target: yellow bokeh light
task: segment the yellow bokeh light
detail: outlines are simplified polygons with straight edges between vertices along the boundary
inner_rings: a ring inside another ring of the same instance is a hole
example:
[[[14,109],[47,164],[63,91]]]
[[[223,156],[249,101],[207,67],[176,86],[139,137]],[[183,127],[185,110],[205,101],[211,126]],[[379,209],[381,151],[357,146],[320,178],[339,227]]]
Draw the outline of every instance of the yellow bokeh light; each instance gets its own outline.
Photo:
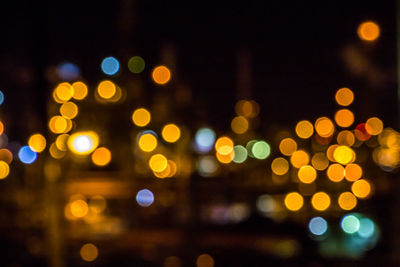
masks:
[[[320,152],[314,154],[311,160],[311,163],[313,167],[317,170],[321,170],[320,171],[324,170],[328,167],[329,163],[329,161],[327,157],[326,157],[324,153]]]
[[[108,164],[111,161],[112,155],[110,150],[104,147],[99,147],[92,153],[91,158],[93,163],[98,166],[104,166]]]
[[[153,134],[149,133],[148,133],[141,135],[138,141],[138,145],[141,150],[145,152],[150,152],[154,150],[157,146],[158,142],[157,143],[157,139]]]
[[[354,122],[354,115],[350,110],[346,109],[342,109],[337,111],[334,117],[336,124],[341,127],[345,128],[351,126]]]
[[[53,95],[55,98],[56,102],[65,102],[69,100],[73,97],[74,93],[74,89],[71,84],[67,83],[68,82],[65,82],[61,83],[56,87]]]
[[[252,100],[241,100],[237,102],[235,106],[235,110],[237,115],[242,116],[248,118],[252,118],[256,117],[259,113],[259,104],[256,102]]]
[[[282,140],[279,145],[279,148],[282,154],[286,156],[291,156],[297,149],[297,145],[296,141],[291,138],[286,138]]]
[[[359,198],[365,198],[369,196],[371,192],[371,185],[368,181],[364,179],[361,179],[354,182],[351,187],[353,194]]]
[[[98,256],[98,251],[97,247],[94,244],[88,243],[84,245],[83,245],[80,250],[80,254],[81,258],[85,261],[90,262],[94,261]]]
[[[175,142],[180,138],[181,134],[180,128],[177,125],[173,124],[168,124],[164,126],[162,130],[162,136],[165,141],[170,143],[174,143]]]
[[[353,182],[356,181],[362,177],[362,173],[363,173],[362,169],[358,164],[352,163],[354,164],[348,164],[345,168],[345,176],[346,180]]]
[[[4,130],[4,125],[0,120],[0,135],[3,134]]]
[[[69,137],[69,135],[67,134],[62,134],[58,136],[57,137],[55,143],[57,148],[61,151],[66,151],[67,149],[67,141]]]
[[[326,152],[326,155],[328,159],[332,162],[335,162],[336,161],[334,157],[334,153],[337,147],[338,149],[339,145],[335,144],[330,146],[329,146]]]
[[[245,133],[248,129],[249,127],[249,123],[247,119],[243,116],[238,116],[234,118],[233,117],[231,124],[232,131],[237,134],[241,134]]]
[[[308,153],[302,150],[297,150],[299,151],[295,151],[291,156],[290,161],[292,165],[296,168],[300,168],[303,166],[308,164],[310,159]]]
[[[314,209],[319,211],[323,211],[329,208],[331,201],[329,195],[324,192],[318,192],[314,194],[311,199],[311,203]]]
[[[152,156],[149,161],[149,165],[150,169],[154,172],[161,172],[163,171],[167,168],[168,164],[167,159],[164,155],[160,154],[156,154]]]
[[[218,150],[216,153],[216,157],[218,161],[222,163],[227,164],[233,161],[234,157],[234,150],[232,150],[229,154],[225,155],[218,153]]]
[[[287,160],[284,158],[280,157],[275,159],[274,159],[271,164],[271,168],[273,172],[274,173],[278,175],[283,175],[287,173],[289,169],[289,164]]]
[[[339,163],[344,165],[354,162],[356,155],[355,157],[355,153],[350,147],[346,146],[338,146],[335,150],[333,155],[335,160]]]
[[[334,182],[339,182],[343,180],[345,175],[345,170],[343,166],[339,164],[335,163],[329,166],[327,170],[327,175],[330,180]]]
[[[214,267],[214,265],[215,263],[213,258],[208,254],[203,254],[199,256],[196,261],[196,267]]]
[[[301,182],[306,183],[308,184],[314,182],[317,177],[317,173],[315,169],[311,166],[309,165],[305,165],[301,167],[298,172],[298,177]]]
[[[112,81],[106,80],[101,82],[100,82],[97,88],[97,92],[100,97],[104,99],[109,99],[111,98],[115,95],[116,91],[116,86]]]
[[[348,88],[342,88],[338,90],[335,95],[335,99],[338,104],[342,106],[349,106],[354,100],[354,94],[352,90]]]
[[[168,83],[171,78],[171,73],[169,69],[165,66],[161,65],[154,68],[152,73],[152,77],[155,83],[162,85]]]
[[[10,169],[8,163],[2,160],[0,162],[0,179],[4,179],[5,178],[9,175]]]
[[[326,138],[332,136],[335,130],[333,122],[327,117],[321,117],[317,119],[315,123],[315,129],[319,136]]]
[[[349,147],[354,145],[355,141],[355,137],[353,133],[351,131],[347,130],[342,130],[344,131],[340,131],[337,136],[337,143],[340,145],[349,146]]]
[[[357,35],[358,33],[359,38],[365,41],[370,42],[374,41],[378,38],[380,34],[380,30],[379,26],[375,23],[371,21],[367,21],[360,24],[357,30]]]
[[[75,103],[71,102],[66,102],[62,104],[60,108],[60,114],[64,117],[70,119],[72,119],[76,117],[78,113],[78,107]]]
[[[379,135],[383,130],[383,123],[380,119],[376,117],[373,117],[368,119],[365,125],[365,130],[371,135]]]
[[[54,133],[63,133],[67,131],[69,127],[69,124],[66,118],[56,115],[58,116],[53,116],[50,120],[48,125],[50,130]]]
[[[285,205],[288,210],[293,211],[297,211],[302,208],[304,202],[303,198],[299,193],[295,192],[292,192],[287,194],[284,200]]]
[[[141,127],[143,127],[149,124],[151,119],[151,115],[149,111],[147,109],[143,108],[139,108],[134,111],[132,115],[132,120],[135,125]]]
[[[81,132],[77,132],[71,135],[68,139],[67,144],[69,149],[74,153],[78,155],[87,155],[94,151],[97,147],[99,143],[99,138],[97,134],[95,132],[91,131],[85,131]]]
[[[314,128],[311,122],[307,121],[308,120],[305,120],[298,122],[295,128],[296,133],[300,138],[305,139],[310,138],[314,132]]]
[[[58,149],[56,145],[56,143],[52,143],[49,148],[49,152],[52,157],[56,159],[60,159],[64,157],[66,153],[67,152]]]
[[[86,97],[88,93],[88,89],[85,83],[78,81],[73,83],[72,86],[74,90],[73,98],[77,100],[82,100]]]
[[[355,208],[357,204],[357,198],[350,192],[344,192],[342,193],[341,193],[338,199],[338,203],[341,209],[346,210],[351,210]]]
[[[88,211],[88,205],[85,200],[80,199],[79,199],[72,201],[70,204],[70,210],[72,215],[77,218],[81,218],[87,215]]]
[[[215,143],[215,150],[216,150],[218,154],[222,155],[222,156],[231,154],[233,150],[234,145],[233,140],[228,137],[225,136],[218,138],[216,142]]]
[[[46,145],[46,140],[44,136],[38,133],[31,136],[28,141],[28,144],[32,150],[38,153],[42,152],[45,149]]]

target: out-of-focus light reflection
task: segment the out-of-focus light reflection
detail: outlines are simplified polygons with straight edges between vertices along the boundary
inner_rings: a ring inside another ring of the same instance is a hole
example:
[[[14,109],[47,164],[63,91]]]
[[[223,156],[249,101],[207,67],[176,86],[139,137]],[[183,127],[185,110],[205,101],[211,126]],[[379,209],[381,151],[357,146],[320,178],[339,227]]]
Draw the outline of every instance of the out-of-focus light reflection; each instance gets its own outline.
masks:
[[[333,155],[335,160],[339,163],[344,165],[354,162],[356,156],[355,153],[350,147],[346,146],[338,146],[335,150]]]
[[[139,205],[143,207],[149,207],[154,201],[154,196],[152,192],[150,190],[146,189],[143,189],[139,191],[136,196],[136,200]]]
[[[330,180],[334,182],[339,182],[343,180],[345,175],[345,170],[343,166],[339,164],[335,163],[329,166],[327,170],[327,175]]]
[[[85,200],[81,199],[76,199],[70,203],[70,210],[72,215],[77,218],[82,218],[88,214],[88,209],[89,211],[88,205]]]
[[[112,75],[116,74],[119,70],[120,68],[120,64],[118,60],[114,57],[107,57],[105,58],[104,58],[101,64],[101,68],[104,73],[108,75]]]
[[[317,177],[317,173],[315,169],[311,166],[309,165],[305,165],[301,167],[298,172],[298,177],[301,182],[309,184],[310,183],[314,182]]]
[[[104,147],[99,147],[92,153],[91,158],[93,163],[98,166],[103,166],[107,165],[111,161],[112,155],[110,150]]]
[[[171,78],[171,73],[169,69],[165,66],[161,65],[154,68],[152,73],[152,77],[155,83],[162,85],[168,83]]]
[[[326,220],[324,218],[320,217],[313,217],[309,222],[308,227],[311,233],[317,236],[320,236],[327,232],[328,227],[328,224]]]
[[[68,139],[67,144],[69,149],[74,153],[80,155],[87,155],[94,151],[97,147],[99,142],[99,138],[97,134],[95,132],[91,131],[87,131],[83,132],[77,132],[71,135]]]
[[[252,100],[241,100],[237,102],[235,106],[235,110],[237,115],[242,116],[248,118],[252,118],[256,117],[259,113],[259,105],[256,101]]]
[[[28,146],[24,146],[22,147],[21,147],[18,153],[18,158],[19,156],[20,161],[26,164],[30,164],[34,162],[37,158],[37,153],[34,151]]]
[[[295,192],[292,192],[287,194],[284,200],[285,205],[288,210],[293,211],[297,211],[302,208],[304,202],[303,198],[299,193]]]
[[[32,150],[38,153],[42,152],[45,149],[46,145],[46,140],[43,135],[42,135],[38,133],[31,136],[28,141],[28,144]]]
[[[234,144],[231,138],[224,136],[219,138],[218,138],[216,142],[215,143],[215,149],[219,155],[228,155],[232,153]]]
[[[292,165],[296,168],[299,168],[303,166],[308,164],[310,159],[308,153],[302,150],[296,150],[291,156],[290,161]]]
[[[354,94],[352,90],[348,88],[340,88],[336,93],[335,95],[335,99],[338,104],[342,106],[349,106],[354,100]]]
[[[135,125],[141,127],[143,127],[149,124],[151,119],[151,115],[149,111],[147,109],[143,108],[139,108],[134,111],[132,115],[132,120]]]
[[[311,137],[314,132],[314,128],[311,122],[307,121],[308,120],[304,120],[299,122],[298,122],[295,129],[296,133],[299,137],[303,139],[307,139]]]
[[[354,129],[354,133],[357,139],[361,141],[366,141],[372,136],[367,132],[366,128],[366,124],[365,123],[361,123],[357,125],[355,131]]]
[[[4,161],[0,160],[0,179],[4,179],[5,178],[9,175],[10,169],[8,163]]]
[[[365,198],[369,196],[371,192],[371,187],[370,183],[366,180],[365,179],[361,179],[354,182],[351,187],[353,194],[359,198]]]
[[[143,58],[139,56],[134,56],[130,58],[128,62],[128,68],[130,71],[131,72],[137,74],[142,72],[145,68],[145,62]]]
[[[202,128],[197,131],[197,132],[195,136],[195,147],[198,152],[202,153],[206,153],[210,151],[213,148],[216,136],[215,132],[212,129],[208,128]]]
[[[213,257],[212,257],[208,254],[203,254],[199,256],[198,257],[196,261],[196,267],[214,267],[215,262],[214,261]]]
[[[73,97],[74,93],[74,89],[71,84],[70,84],[66,82],[62,82],[64,83],[60,83],[55,89],[53,95],[54,99],[57,103],[61,103],[65,102],[69,100]]]
[[[279,148],[282,154],[286,156],[291,156],[297,149],[297,145],[296,141],[291,138],[284,138],[280,143]]]
[[[257,204],[257,209],[262,213],[266,215],[270,214],[276,211],[276,208],[277,204],[273,197],[267,194],[266,194],[259,196],[257,199],[256,206]]]
[[[74,64],[67,62],[65,63],[63,63],[58,66],[57,71],[58,76],[63,80],[70,81],[75,80],[79,77],[80,73],[80,71],[78,67]]]
[[[162,130],[162,136],[165,141],[170,143],[174,143],[175,142],[180,138],[181,134],[180,128],[177,125],[173,124],[168,124],[164,126]]]
[[[360,24],[357,30],[357,33],[360,39],[364,41],[370,42],[374,41],[379,37],[380,33],[380,29],[378,25],[374,22],[370,21],[368,21]]]
[[[73,96],[74,99],[78,100],[82,100],[86,97],[88,93],[88,89],[85,83],[78,81],[79,82],[74,82],[72,85],[74,91]]]
[[[376,117],[373,117],[368,119],[365,125],[365,130],[371,135],[379,135],[383,130],[383,123],[380,119]]]
[[[355,137],[353,133],[351,131],[347,130],[342,130],[344,131],[340,131],[337,136],[337,143],[340,145],[350,146],[349,147],[354,145],[355,141]]]
[[[329,208],[331,202],[330,198],[328,194],[324,192],[318,192],[314,194],[311,199],[311,203],[314,209],[319,211],[323,211]]]
[[[164,262],[163,267],[181,267],[183,266],[182,261],[179,257],[174,256],[170,256],[166,258]]]
[[[157,140],[156,136],[151,133],[143,133],[145,134],[141,134],[138,141],[138,145],[141,150],[145,152],[150,152],[154,150],[157,146],[158,143]]]
[[[238,163],[242,163],[246,160],[248,156],[247,149],[244,147],[240,145],[236,145],[235,147],[234,145],[234,155],[233,162]]]
[[[200,175],[204,177],[208,177],[212,176],[216,173],[218,169],[218,165],[215,159],[215,157],[211,156],[205,156],[200,158],[198,162],[198,171]]]
[[[152,171],[156,172],[160,172],[164,171],[167,167],[168,166],[167,159],[164,155],[160,154],[156,154],[152,156],[149,161],[149,166]]]
[[[359,229],[357,233],[363,238],[369,238],[373,236],[376,230],[375,229],[375,223],[370,219],[365,217],[360,219],[360,225]]]
[[[271,164],[271,168],[273,172],[274,173],[278,175],[283,175],[287,173],[289,169],[289,165],[288,161],[285,158],[279,157],[273,160]]]
[[[257,141],[252,147],[251,151],[255,158],[260,159],[265,159],[269,156],[271,151],[268,143],[264,141]]]
[[[13,159],[13,155],[11,151],[7,149],[0,149],[0,160],[4,161],[9,164],[11,164],[11,163]]]
[[[361,167],[357,164],[353,163],[354,164],[348,164],[345,168],[345,177],[348,181],[352,182],[356,181],[362,177],[363,172]]]
[[[340,194],[338,199],[338,203],[341,209],[346,210],[351,210],[355,208],[357,204],[357,198],[350,192],[344,192]]]
[[[350,110],[346,109],[342,109],[337,111],[334,117],[335,121],[336,122],[338,126],[345,128],[351,126],[354,122],[354,115]]]
[[[117,88],[116,90],[116,86],[112,81],[106,80],[101,82],[100,82],[97,88],[97,92],[100,97],[104,99],[110,99],[116,94]]]
[[[249,127],[249,123],[247,119],[243,116],[237,116],[232,120],[231,125],[232,131],[237,134],[241,134],[245,133],[248,129]]]
[[[0,89],[0,104],[1,106],[4,102],[5,96],[4,98],[4,94]]]
[[[98,251],[97,247],[93,244],[91,243],[87,243],[82,246],[80,250],[80,255],[83,260],[87,262],[91,262],[97,259],[98,255]]]
[[[317,170],[321,171],[326,169],[328,166],[329,165],[329,161],[327,157],[326,157],[324,153],[320,152],[318,152],[313,155],[311,162],[312,166]]]
[[[360,227],[360,223],[359,219],[355,216],[351,214],[343,217],[341,221],[341,227],[344,232],[350,234],[352,234],[358,231]]]
[[[333,123],[329,118],[325,117],[321,117],[317,119],[315,123],[315,129],[319,136],[326,138],[332,136],[335,130],[334,124]]]

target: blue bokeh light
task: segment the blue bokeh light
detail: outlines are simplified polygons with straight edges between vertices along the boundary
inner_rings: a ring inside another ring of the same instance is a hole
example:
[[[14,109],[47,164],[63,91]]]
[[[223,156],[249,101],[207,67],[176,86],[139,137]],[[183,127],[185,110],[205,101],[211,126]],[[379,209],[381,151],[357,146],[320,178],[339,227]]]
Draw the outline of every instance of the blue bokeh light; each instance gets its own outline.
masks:
[[[350,234],[352,234],[358,231],[360,227],[360,220],[354,215],[350,214],[343,217],[341,221],[341,227],[344,232]]]
[[[116,74],[119,70],[120,68],[120,64],[118,60],[116,58],[112,57],[108,57],[104,58],[101,64],[101,68],[104,73],[108,75],[112,75]]]
[[[311,233],[318,236],[322,235],[327,231],[328,227],[327,221],[324,218],[320,217],[315,217],[311,219],[308,225],[309,229]]]
[[[154,201],[154,197],[153,193],[149,190],[147,189],[143,189],[138,192],[136,196],[136,200],[139,205],[143,207],[147,207],[151,205]]]
[[[0,104],[1,106],[4,102],[4,94],[0,89]]]
[[[197,132],[195,136],[195,148],[198,152],[202,153],[206,153],[210,151],[212,149],[215,142],[216,135],[214,131],[212,129],[208,128],[202,128],[197,131]]]
[[[57,69],[58,74],[60,78],[66,81],[72,81],[78,79],[80,74],[80,70],[79,69],[76,65],[69,62],[67,62],[59,65],[59,66]]]
[[[28,146],[22,146],[18,153],[18,156],[21,161],[22,162],[26,164],[30,164],[34,162],[37,158],[37,153],[34,151]]]
[[[361,219],[360,220],[360,226],[358,232],[359,236],[360,236],[363,238],[370,238],[375,232],[375,225],[373,221],[371,219],[367,218],[363,218]]]

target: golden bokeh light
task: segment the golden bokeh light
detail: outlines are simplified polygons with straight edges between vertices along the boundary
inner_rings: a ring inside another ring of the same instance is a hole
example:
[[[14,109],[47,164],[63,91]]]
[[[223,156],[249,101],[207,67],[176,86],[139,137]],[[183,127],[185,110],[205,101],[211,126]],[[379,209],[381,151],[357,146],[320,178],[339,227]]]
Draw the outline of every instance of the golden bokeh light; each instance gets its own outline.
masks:
[[[289,169],[289,165],[288,161],[285,158],[279,157],[273,160],[271,164],[271,168],[274,174],[275,173],[277,175],[283,175],[287,173]]]
[[[97,259],[98,255],[98,251],[97,247],[94,244],[90,243],[86,243],[88,244],[83,245],[80,250],[80,255],[83,260],[87,262],[91,262]]]
[[[160,154],[156,154],[152,156],[149,161],[149,165],[150,169],[154,172],[159,172],[159,173],[163,171],[167,168],[168,164],[167,159],[164,155]]]
[[[235,110],[237,115],[242,116],[248,118],[252,118],[256,117],[259,113],[259,104],[256,102],[252,100],[241,100],[237,102],[235,106]]]
[[[87,155],[94,151],[97,147],[99,143],[99,139],[98,134],[92,131],[84,131],[82,132],[77,132],[69,136],[67,143],[69,150],[78,155]]]
[[[303,139],[307,139],[311,137],[314,132],[314,128],[311,122],[307,121],[308,120],[304,120],[298,122],[295,128],[296,133],[299,137]]]
[[[344,192],[340,194],[338,199],[338,203],[341,209],[346,210],[351,210],[355,208],[357,204],[357,198],[350,192]]]
[[[335,163],[329,166],[327,170],[327,175],[330,180],[334,182],[339,182],[343,180],[345,175],[345,170],[343,166],[339,164]]]
[[[285,138],[282,140],[281,141],[279,145],[279,148],[282,154],[286,156],[291,156],[297,149],[297,145],[296,141],[291,138]]]
[[[373,117],[368,119],[365,125],[365,130],[371,135],[379,135],[383,130],[383,123],[380,119],[376,117]]]
[[[335,130],[335,128],[333,122],[327,117],[321,117],[317,119],[314,126],[315,126],[315,130],[319,136],[326,138],[332,136]]]
[[[107,165],[111,161],[112,157],[111,151],[108,149],[104,147],[99,147],[92,153],[91,158],[93,163],[98,166],[103,166]]]
[[[58,116],[53,116],[50,120],[48,125],[50,130],[54,133],[63,133],[67,131],[69,127],[69,123],[66,118],[56,115]]]
[[[369,196],[371,192],[371,183],[364,179],[361,179],[354,182],[351,187],[353,194],[359,198],[365,198]]]
[[[336,124],[341,127],[344,128],[351,126],[354,122],[354,113],[347,109],[342,109],[337,111],[334,117]]]
[[[218,153],[218,150],[216,153],[216,157],[218,161],[222,163],[227,164],[233,161],[235,153],[234,154],[234,150],[232,150],[229,154],[225,155]]]
[[[231,154],[233,151],[234,144],[232,140],[228,137],[224,136],[219,138],[218,138],[216,142],[215,143],[215,149],[217,152],[219,154],[223,156],[226,155],[224,156]]]
[[[334,157],[334,153],[337,147],[338,149],[339,145],[335,144],[330,146],[329,146],[326,152],[326,155],[328,159],[332,162],[336,162],[335,158]]]
[[[311,163],[313,167],[317,170],[321,171],[326,169],[327,168],[329,164],[329,160],[328,159],[325,155],[325,154],[321,152],[317,152],[319,153],[314,154],[311,160]]]
[[[8,163],[2,160],[0,160],[0,179],[4,179],[5,178],[9,175],[10,169]]]
[[[7,149],[3,148],[4,149],[0,149],[0,159],[1,161],[5,161],[6,163],[11,164],[11,163],[13,159],[13,155],[11,151]]]
[[[196,260],[196,267],[214,267],[214,265],[215,263],[213,258],[208,254],[203,254],[199,256],[198,257]]]
[[[298,193],[296,192],[292,192],[290,193],[289,193],[285,196],[284,203],[287,209],[291,211],[297,211],[302,208],[302,207],[304,203],[303,197]]]
[[[348,88],[342,88],[338,90],[335,95],[335,99],[338,104],[342,106],[349,106],[354,100],[354,94],[352,90]]]
[[[70,119],[72,119],[76,117],[78,113],[78,107],[75,103],[71,102],[66,102],[62,104],[60,108],[60,114],[64,117]]]
[[[67,151],[67,141],[69,137],[69,135],[67,134],[62,134],[58,136],[57,137],[55,143],[57,148],[61,151]]]
[[[312,166],[308,165],[303,165],[298,171],[298,177],[301,182],[309,184],[310,183],[314,182],[317,177],[317,173],[315,169]]]
[[[56,143],[55,142],[51,144],[49,148],[49,152],[51,156],[55,159],[60,159],[64,157],[66,153],[66,151],[59,150],[57,147]]]
[[[331,202],[330,198],[328,194],[324,192],[318,192],[314,194],[311,199],[311,203],[314,209],[318,211],[324,211],[330,207]]]
[[[44,136],[38,133],[33,135],[28,139],[28,144],[30,148],[34,151],[38,153],[42,152],[46,147],[46,140]]]
[[[77,218],[81,218],[87,215],[88,213],[88,205],[85,200],[79,199],[75,200],[70,203],[70,210],[72,215]]]
[[[161,85],[165,84],[170,81],[171,77],[171,73],[169,69],[165,66],[161,65],[154,68],[152,72],[152,78],[154,82]]]
[[[104,211],[105,210],[107,205],[106,200],[103,196],[99,195],[94,195],[89,201],[88,207],[89,205],[89,210],[94,213],[98,214]]]
[[[4,125],[0,120],[0,135],[4,133]]]
[[[346,146],[338,146],[335,150],[333,156],[335,160],[335,161],[343,165],[350,164],[348,163],[354,162],[356,156],[355,153],[350,147]]]
[[[181,135],[181,133],[180,129],[177,125],[173,124],[168,124],[164,126],[162,130],[162,135],[163,139],[167,142],[172,143],[177,142]]]
[[[117,88],[116,90],[116,86],[112,81],[106,80],[101,82],[100,82],[97,88],[97,93],[101,98],[106,99],[110,99],[115,95]]]
[[[303,166],[308,164],[310,159],[308,153],[302,150],[296,150],[291,156],[290,161],[292,165],[296,168],[300,168]]]
[[[356,181],[362,177],[363,172],[361,166],[357,165],[359,164],[351,163],[353,164],[348,164],[345,168],[345,177],[348,181],[352,182]]]
[[[340,145],[345,146],[349,146],[349,147],[354,145],[355,141],[355,137],[353,133],[351,131],[347,130],[342,130],[344,131],[340,131],[337,136],[337,143]]]
[[[141,135],[138,141],[138,145],[141,150],[145,152],[150,152],[154,150],[157,146],[158,144],[157,139],[153,134],[149,133],[146,133]]]
[[[74,93],[74,89],[71,84],[70,84],[66,82],[62,82],[64,83],[60,83],[55,89],[53,96],[54,97],[56,102],[60,103],[61,102],[65,102],[69,100],[73,97]]]
[[[74,90],[73,98],[77,100],[82,100],[86,97],[88,93],[88,89],[85,83],[78,81],[73,83],[72,86]]]
[[[380,33],[380,29],[378,25],[374,22],[370,21],[368,21],[360,24],[357,30],[357,33],[360,39],[364,41],[370,42],[374,41],[379,37]]]
[[[233,132],[237,134],[241,134],[245,133],[248,129],[249,127],[249,123],[247,119],[243,116],[238,116],[234,118],[233,118],[231,122],[231,128]]]
[[[151,119],[151,115],[149,111],[147,109],[143,108],[139,108],[134,111],[132,115],[132,120],[135,125],[141,127],[143,127],[149,124]]]

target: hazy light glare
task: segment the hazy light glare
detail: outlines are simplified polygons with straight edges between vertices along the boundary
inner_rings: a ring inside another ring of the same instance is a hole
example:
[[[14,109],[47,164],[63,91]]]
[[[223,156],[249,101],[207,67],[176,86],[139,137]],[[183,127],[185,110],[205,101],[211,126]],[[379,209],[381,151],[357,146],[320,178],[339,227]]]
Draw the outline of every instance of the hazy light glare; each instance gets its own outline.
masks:
[[[20,161],[26,164],[30,164],[34,162],[37,158],[37,153],[34,151],[28,146],[24,146],[22,147],[21,147],[18,153],[18,158],[19,156]]]
[[[350,234],[352,234],[358,231],[360,227],[360,222],[358,218],[356,216],[352,215],[347,215],[343,217],[341,221],[341,227],[344,232]]]
[[[70,81],[74,80],[78,78],[80,74],[80,71],[78,67],[74,64],[67,62],[65,63],[63,63],[58,66],[57,71],[58,76],[63,80]]]
[[[94,151],[97,147],[99,142],[99,138],[97,134],[95,132],[91,131],[87,131],[83,132],[77,132],[71,135],[68,139],[67,144],[69,149],[74,153],[80,155],[87,155]]]
[[[368,238],[372,237],[375,232],[375,225],[373,221],[371,219],[367,218],[361,218],[360,221],[360,226],[357,234],[363,238]]]
[[[143,207],[149,207],[154,201],[154,196],[152,192],[150,190],[146,189],[143,189],[139,191],[136,196],[136,200],[139,205]]]
[[[116,74],[119,70],[120,68],[120,64],[118,60],[114,57],[107,57],[105,58],[104,58],[101,64],[101,68],[104,73],[108,75],[112,75]]]
[[[165,66],[161,65],[154,68],[152,72],[152,77],[155,83],[162,85],[163,85],[169,82],[171,78],[171,73],[169,69]]]
[[[328,224],[326,220],[324,218],[320,217],[313,217],[309,222],[308,227],[311,233],[318,236],[322,235],[326,232],[328,228]]]
[[[242,116],[248,118],[252,118],[256,117],[259,113],[259,105],[256,101],[252,100],[240,100],[236,103],[235,108],[236,113],[238,116]]]
[[[215,159],[215,157],[211,156],[203,156],[205,157],[201,157],[198,162],[198,171],[201,176],[205,177],[209,177],[214,175],[218,169],[218,165]]]
[[[145,68],[145,62],[143,58],[139,56],[134,56],[130,58],[128,62],[128,68],[130,71],[131,72],[137,74],[142,72]]]

